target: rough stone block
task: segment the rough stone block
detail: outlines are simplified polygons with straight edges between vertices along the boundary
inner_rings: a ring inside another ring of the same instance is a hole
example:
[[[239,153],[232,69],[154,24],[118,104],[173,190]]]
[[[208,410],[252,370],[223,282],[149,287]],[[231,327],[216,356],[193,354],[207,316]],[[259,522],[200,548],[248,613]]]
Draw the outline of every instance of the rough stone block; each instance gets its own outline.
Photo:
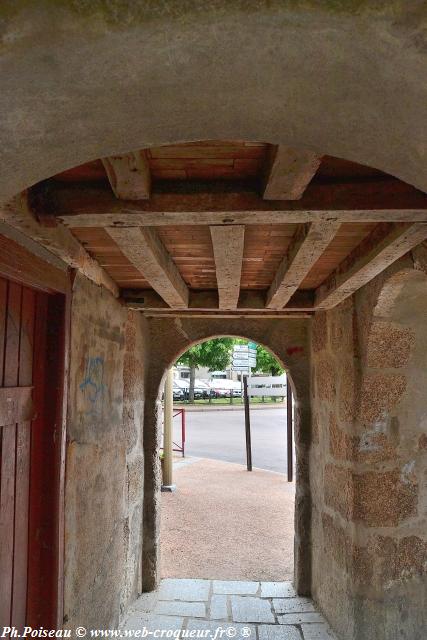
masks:
[[[252,595],[256,594],[259,588],[259,582],[249,581],[223,581],[213,580],[213,593],[216,594],[244,595]]]
[[[183,618],[149,614],[130,614],[121,628],[125,631],[141,630],[145,627],[151,633],[157,630],[160,631],[174,631],[182,629]]]
[[[400,522],[417,514],[418,490],[418,485],[404,476],[401,470],[396,470],[380,473],[368,472],[364,474],[353,474],[354,492],[354,507],[353,516],[355,520],[359,520],[372,527],[397,526]]]
[[[187,625],[187,629],[190,631],[210,631],[211,633],[209,637],[214,638],[217,629],[222,630],[218,635],[218,638],[232,638],[238,640],[256,640],[256,631],[255,626],[244,624],[219,622],[205,620],[189,619]]]
[[[353,486],[351,472],[347,468],[329,464],[325,466],[324,479],[324,483],[325,503],[330,507],[341,514],[344,518],[348,519],[352,518],[353,504],[354,499],[353,494]]]
[[[292,598],[297,596],[296,592],[291,582],[288,581],[284,582],[261,582],[261,598]]]
[[[401,374],[383,373],[385,374],[370,374],[365,377],[362,386],[361,398],[360,419],[364,424],[370,424],[381,419],[393,409],[397,405],[406,389],[407,382],[405,375]]]
[[[319,311],[315,313],[312,326],[312,331],[311,340],[312,348],[314,352],[318,352],[324,349],[326,349],[328,336],[327,333],[327,313],[324,311]]]
[[[409,328],[401,327],[391,322],[379,321],[375,321],[371,327],[368,346],[367,357],[367,363],[369,367],[384,368],[399,368],[407,365],[409,360],[411,350],[415,342],[415,333]]]
[[[187,602],[179,600],[174,600],[172,601],[159,601],[155,608],[154,613],[170,616],[183,616],[187,617],[191,616],[196,618],[201,617],[201,618],[206,617],[206,607],[205,603],[199,602]]]
[[[297,627],[292,626],[270,625],[258,625],[258,636],[259,640],[301,640],[301,636],[299,631]]]
[[[314,612],[315,611],[313,603],[311,599],[300,597],[293,598],[289,598],[273,599],[273,603],[274,609],[277,614],[296,613]]]
[[[128,479],[127,477],[129,503],[132,504],[142,500],[144,479],[144,466],[143,456],[139,455],[127,464]]]
[[[179,600],[191,602],[198,601],[207,601],[209,596],[210,584],[210,580],[196,579],[163,579],[159,591],[159,600]]]
[[[213,595],[211,599],[210,606],[210,618],[216,620],[223,620],[228,618],[227,603],[227,595]]]
[[[358,382],[356,378],[355,364],[353,359],[349,360],[347,358],[341,365],[339,369],[338,380],[338,391],[339,413],[339,417],[341,421],[350,422],[355,418],[357,410],[358,388]]]
[[[231,596],[232,619],[236,622],[274,623],[275,619],[271,610],[270,604],[267,600],[255,597]]]
[[[333,351],[339,354],[353,355],[354,349],[353,311],[353,303],[352,298],[349,298],[328,313],[330,340],[330,344]]]
[[[301,627],[303,635],[304,640],[334,640],[335,637],[327,624],[317,623],[313,623],[311,624],[302,624]]]
[[[322,615],[316,612],[308,612],[304,613],[291,613],[277,616],[279,624],[286,625],[299,625],[303,623],[324,623],[325,621]]]
[[[330,357],[324,357],[319,360],[315,366],[315,379],[317,394],[320,400],[334,401],[336,394],[336,370],[334,360]]]

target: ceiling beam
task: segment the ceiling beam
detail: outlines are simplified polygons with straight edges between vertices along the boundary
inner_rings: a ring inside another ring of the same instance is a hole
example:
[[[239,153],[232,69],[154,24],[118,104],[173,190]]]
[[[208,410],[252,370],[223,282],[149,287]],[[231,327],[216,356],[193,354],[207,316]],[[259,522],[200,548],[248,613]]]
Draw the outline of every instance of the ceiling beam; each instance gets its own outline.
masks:
[[[0,208],[0,219],[18,231],[24,236],[30,238],[32,242],[38,243],[69,266],[77,270],[83,275],[96,284],[110,291],[116,299],[119,295],[119,287],[97,261],[92,258],[70,231],[61,224],[54,227],[46,227],[39,224],[30,206],[29,193],[25,191],[8,203]],[[21,236],[19,243],[24,244]]]
[[[315,298],[315,306],[319,309],[326,309],[334,307],[378,275],[389,266],[427,238],[427,223],[410,224],[400,223],[382,223],[350,253],[338,267],[316,291]]]
[[[142,228],[138,230],[131,229],[109,228],[105,230],[118,246],[121,251],[170,307],[180,309],[188,307],[189,290],[175,264],[154,229],[150,228]]]
[[[266,307],[270,309],[282,309],[288,302],[335,236],[341,226],[339,222],[334,221],[330,222],[315,222],[299,227],[277,271],[267,294]]]
[[[295,201],[265,201],[256,192],[219,190],[185,193],[153,193],[149,201],[128,201],[116,199],[108,187],[90,187],[80,184],[74,186],[54,185],[39,198],[37,206],[53,212],[67,227],[156,226],[180,224],[192,225],[261,224],[303,223],[314,221],[338,220],[344,222],[427,221],[427,195],[398,180],[383,180],[374,183],[342,184],[310,184],[301,200]]]
[[[270,145],[267,161],[267,168],[264,186],[263,197],[268,200],[297,200],[301,198],[305,190],[319,167],[321,160],[321,156],[309,151],[299,150],[281,145],[280,146]]]
[[[126,305],[131,308],[148,312],[158,312],[173,313],[174,309],[169,308],[162,297],[151,289],[122,289],[121,296]],[[220,312],[218,290],[190,290],[188,308],[184,311],[203,312]],[[271,311],[265,308],[265,291],[259,290],[241,289],[237,309],[232,311],[243,315],[247,312],[255,312],[263,315]],[[282,311],[291,312],[311,312],[315,310],[313,304],[314,298],[313,291],[309,290],[296,292],[292,298]]]
[[[120,155],[111,156],[102,159],[110,184],[116,198],[128,200],[145,200],[150,198],[151,184],[151,175],[149,165],[145,151],[138,151]]]
[[[216,275],[219,298],[219,309],[236,309],[239,298],[244,246],[244,234],[245,228],[242,224],[233,226],[211,226],[210,230],[212,241],[216,270]]]

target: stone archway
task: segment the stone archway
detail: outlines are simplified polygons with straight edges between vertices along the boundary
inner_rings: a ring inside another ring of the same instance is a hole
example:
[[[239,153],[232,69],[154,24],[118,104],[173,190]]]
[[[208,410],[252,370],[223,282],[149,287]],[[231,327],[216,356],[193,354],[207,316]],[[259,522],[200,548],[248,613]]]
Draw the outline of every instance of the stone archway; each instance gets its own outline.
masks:
[[[246,3],[216,0],[203,4],[190,0],[184,3],[130,2],[73,2],[45,3],[19,2],[2,11],[2,47],[1,162],[0,201],[6,200],[31,184],[89,160],[159,144],[204,139],[249,139],[306,148],[375,167],[427,190],[425,159],[427,89],[419,80],[425,76],[426,63],[423,28],[426,20],[426,6],[397,1],[339,3],[296,0],[291,3],[258,1],[255,10]]]
[[[158,449],[160,440],[161,420],[159,396],[166,369],[192,344],[220,335],[233,335],[250,338],[266,346],[286,365],[296,397],[295,425],[296,453],[297,457],[295,523],[295,585],[301,595],[311,595],[311,546],[310,542],[311,508],[308,459],[310,444],[310,398],[308,322],[290,320],[258,319],[181,319],[153,318],[148,321],[151,348],[150,357],[150,375],[146,390],[144,421],[145,483],[144,506],[144,533],[143,566],[145,570],[143,581],[144,590],[152,590],[158,582],[159,560],[160,507],[159,503],[160,475]]]

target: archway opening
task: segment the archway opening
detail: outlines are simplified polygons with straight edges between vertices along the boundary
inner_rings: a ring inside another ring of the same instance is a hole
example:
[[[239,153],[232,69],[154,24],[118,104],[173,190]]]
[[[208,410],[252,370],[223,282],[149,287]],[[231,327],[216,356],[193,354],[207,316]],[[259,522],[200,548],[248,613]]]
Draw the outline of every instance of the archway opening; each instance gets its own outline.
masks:
[[[268,348],[242,338],[222,336],[193,344],[176,359],[173,368],[174,416],[173,447],[174,451],[173,492],[164,492],[162,498],[161,549],[161,577],[280,582],[293,580],[294,500],[294,482],[288,482],[287,460],[288,456],[287,413],[293,415],[287,404],[286,374],[283,365]],[[244,378],[246,378],[247,398],[245,403]],[[291,444],[289,455],[292,461],[294,448]]]

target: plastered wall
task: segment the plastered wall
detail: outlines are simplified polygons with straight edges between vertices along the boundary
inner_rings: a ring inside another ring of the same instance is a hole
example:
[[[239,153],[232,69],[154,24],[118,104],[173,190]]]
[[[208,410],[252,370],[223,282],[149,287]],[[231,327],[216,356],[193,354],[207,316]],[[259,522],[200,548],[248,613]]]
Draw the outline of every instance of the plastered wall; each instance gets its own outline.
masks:
[[[110,294],[82,277],[77,277],[74,284],[71,323],[70,376],[67,436],[65,518],[64,626],[71,629],[80,624],[92,629],[116,625],[128,602],[140,592],[141,571],[143,478],[142,438],[144,383],[145,374],[143,329],[140,318],[120,305]]]

